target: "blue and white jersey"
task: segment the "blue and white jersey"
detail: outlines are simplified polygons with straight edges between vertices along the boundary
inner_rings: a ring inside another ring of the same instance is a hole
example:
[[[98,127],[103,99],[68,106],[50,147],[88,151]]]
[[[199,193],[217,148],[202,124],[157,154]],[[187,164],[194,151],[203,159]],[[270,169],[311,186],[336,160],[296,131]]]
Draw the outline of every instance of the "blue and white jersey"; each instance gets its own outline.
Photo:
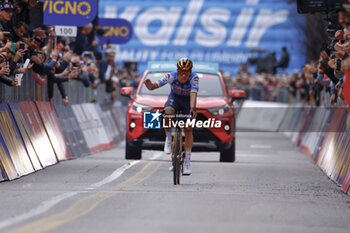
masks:
[[[191,72],[190,76],[186,83],[183,84],[179,82],[178,76],[178,72],[176,71],[166,75],[155,83],[160,87],[163,86],[168,83],[171,85],[171,90],[172,94],[178,95],[181,96],[190,96],[190,93],[193,92],[197,93],[199,88],[199,79],[197,74],[193,72]]]

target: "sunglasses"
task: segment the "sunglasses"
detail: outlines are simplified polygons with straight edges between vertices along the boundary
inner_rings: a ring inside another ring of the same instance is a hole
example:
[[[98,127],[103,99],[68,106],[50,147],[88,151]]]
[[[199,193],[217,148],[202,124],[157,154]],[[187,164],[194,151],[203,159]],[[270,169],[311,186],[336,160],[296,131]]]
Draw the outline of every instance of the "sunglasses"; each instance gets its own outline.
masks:
[[[179,70],[178,68],[177,72],[178,70],[178,74],[182,75],[184,74],[188,74],[192,71],[187,71]]]

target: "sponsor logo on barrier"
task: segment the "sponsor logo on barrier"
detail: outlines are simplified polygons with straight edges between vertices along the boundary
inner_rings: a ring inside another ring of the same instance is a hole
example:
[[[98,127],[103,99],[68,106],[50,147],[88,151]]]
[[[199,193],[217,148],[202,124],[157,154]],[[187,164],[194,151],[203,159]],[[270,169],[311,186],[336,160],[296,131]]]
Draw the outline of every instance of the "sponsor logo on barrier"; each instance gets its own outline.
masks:
[[[95,18],[97,11],[97,5],[96,0],[46,0],[43,5],[44,17],[44,25],[58,25],[79,26],[84,26],[91,22]]]
[[[158,109],[156,112],[144,112],[143,115],[143,128],[147,129],[151,129],[170,128],[178,127],[182,128],[186,128],[190,127],[195,128],[221,128],[223,124],[222,125],[222,121],[214,118],[210,118],[204,121],[202,120],[191,119],[189,115],[179,114],[173,115],[169,115],[162,117],[161,118],[162,114],[160,114]],[[169,120],[175,118],[179,120]]]

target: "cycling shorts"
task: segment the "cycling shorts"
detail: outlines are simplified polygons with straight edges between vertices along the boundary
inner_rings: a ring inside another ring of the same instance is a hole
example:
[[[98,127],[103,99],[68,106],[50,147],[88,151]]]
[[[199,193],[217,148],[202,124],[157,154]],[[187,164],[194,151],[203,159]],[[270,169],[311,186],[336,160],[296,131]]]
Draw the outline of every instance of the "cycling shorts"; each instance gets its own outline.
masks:
[[[182,114],[185,115],[189,115],[190,111],[190,96],[181,96],[174,94],[171,92],[164,106],[164,109],[168,107],[170,107],[174,109],[175,111],[175,113],[178,113],[181,109]]]

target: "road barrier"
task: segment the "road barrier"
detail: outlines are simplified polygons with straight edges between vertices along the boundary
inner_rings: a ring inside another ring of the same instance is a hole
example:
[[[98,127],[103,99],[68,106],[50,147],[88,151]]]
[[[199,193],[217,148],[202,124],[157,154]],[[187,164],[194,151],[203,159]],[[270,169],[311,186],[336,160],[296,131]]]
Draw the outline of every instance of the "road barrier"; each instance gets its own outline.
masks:
[[[91,130],[91,134],[92,132],[97,143],[93,149],[92,147],[92,152],[98,151],[106,149],[109,149],[114,146],[114,142],[112,138],[109,138],[101,119],[97,109],[97,104],[89,103],[85,103],[81,105],[83,111],[88,121],[89,127]]]
[[[20,133],[10,110],[7,104],[0,104],[0,132],[2,139],[2,143],[3,145],[2,150],[7,151],[6,155],[10,157],[6,159],[6,156],[2,156],[4,160],[2,160],[4,167],[5,171],[9,169],[9,173],[7,173],[9,179],[12,179],[34,172],[34,169],[31,162],[26,150],[25,146]]]
[[[20,105],[17,103],[15,104],[9,104],[11,110],[14,118],[16,122],[23,140],[32,164],[35,170],[40,170],[43,168],[36,152],[33,145],[31,137],[31,130],[26,120],[23,112]]]
[[[45,128],[39,114],[34,102],[27,101],[19,103],[19,104],[24,114],[27,124],[30,129],[27,133],[32,143],[34,149],[43,168],[54,164],[58,162],[55,153],[48,136],[45,130]]]
[[[68,146],[70,150],[73,157],[78,157],[87,155],[91,152],[88,148],[87,144],[80,127],[78,122],[74,114],[71,106],[55,105],[55,110],[65,138],[66,138],[66,143]]]
[[[286,114],[288,109],[288,105],[280,103],[257,101],[248,100],[243,103],[242,108],[239,113],[236,126],[237,130],[248,131],[260,131],[277,132]]]
[[[10,104],[0,104],[0,181],[15,179],[54,164],[60,161],[102,150],[112,148],[118,142],[122,141],[124,133],[122,129],[125,116],[124,108],[120,106],[113,107],[109,107],[103,111],[100,105],[91,103],[79,104],[68,107],[60,105],[53,108],[49,102],[31,101],[25,101],[20,103]]]
[[[59,161],[63,160],[70,159],[71,155],[65,140],[55,112],[49,102],[42,102],[36,101],[35,103],[37,107],[41,117],[43,123],[52,145],[57,157]]]
[[[289,108],[279,130],[288,136],[292,141],[295,146],[299,147],[301,151],[305,152],[311,160],[323,170],[328,177],[341,186],[342,191],[349,194],[350,176],[350,114],[348,110],[342,107],[336,108],[326,108],[320,107],[316,108],[306,107],[301,107],[297,108]],[[285,132],[287,130],[295,128],[294,132]]]

